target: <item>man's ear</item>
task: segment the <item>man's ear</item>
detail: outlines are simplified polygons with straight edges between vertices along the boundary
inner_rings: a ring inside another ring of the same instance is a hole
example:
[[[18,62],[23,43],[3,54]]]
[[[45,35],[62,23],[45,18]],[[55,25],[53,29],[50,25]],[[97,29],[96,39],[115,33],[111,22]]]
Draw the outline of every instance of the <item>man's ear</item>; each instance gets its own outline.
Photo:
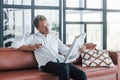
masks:
[[[39,27],[36,27],[36,30],[39,31]]]

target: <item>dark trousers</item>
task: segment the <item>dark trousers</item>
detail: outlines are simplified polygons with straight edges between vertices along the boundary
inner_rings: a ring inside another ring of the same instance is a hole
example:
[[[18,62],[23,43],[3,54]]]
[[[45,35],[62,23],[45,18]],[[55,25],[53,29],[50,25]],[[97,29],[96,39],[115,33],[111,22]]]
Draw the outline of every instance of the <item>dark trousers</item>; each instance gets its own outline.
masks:
[[[41,68],[43,71],[51,73],[58,76],[59,78],[59,80],[70,80],[71,77],[73,80],[87,80],[87,78],[85,72],[79,69],[75,66],[73,64],[67,63],[63,63],[51,62],[52,61],[48,62],[45,66],[41,66]]]

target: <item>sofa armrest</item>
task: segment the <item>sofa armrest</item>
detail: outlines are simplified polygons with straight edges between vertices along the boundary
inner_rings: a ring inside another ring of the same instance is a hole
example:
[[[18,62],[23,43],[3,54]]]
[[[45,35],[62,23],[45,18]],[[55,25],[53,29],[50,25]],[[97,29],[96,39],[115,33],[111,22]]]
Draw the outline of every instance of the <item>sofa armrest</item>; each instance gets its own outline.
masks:
[[[34,55],[33,52],[28,51],[24,51],[10,48],[0,48],[0,71],[10,70],[14,70],[29,69],[36,69],[38,68],[37,64],[38,65]]]
[[[120,66],[120,52],[115,51],[117,52],[113,51],[109,51],[110,56],[114,64],[115,64],[119,66]]]
[[[117,78],[116,80],[120,80],[120,52],[119,51],[113,52],[115,51],[110,51],[109,53],[112,60],[114,64],[118,65],[118,69]]]

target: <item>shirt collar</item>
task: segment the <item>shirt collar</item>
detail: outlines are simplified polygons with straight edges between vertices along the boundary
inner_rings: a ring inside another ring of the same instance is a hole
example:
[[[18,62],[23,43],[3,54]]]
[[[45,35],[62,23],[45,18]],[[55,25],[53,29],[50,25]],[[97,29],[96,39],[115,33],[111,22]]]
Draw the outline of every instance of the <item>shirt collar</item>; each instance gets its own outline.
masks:
[[[36,34],[41,36],[45,38],[49,36],[50,34],[49,32],[46,37],[42,34],[43,33],[38,32]]]

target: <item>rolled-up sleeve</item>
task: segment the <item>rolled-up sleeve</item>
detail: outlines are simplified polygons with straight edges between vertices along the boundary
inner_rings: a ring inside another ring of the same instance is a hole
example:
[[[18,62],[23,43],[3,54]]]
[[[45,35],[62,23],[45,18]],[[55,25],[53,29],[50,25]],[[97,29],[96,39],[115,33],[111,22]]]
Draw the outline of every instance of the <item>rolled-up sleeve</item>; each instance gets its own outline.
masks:
[[[19,37],[15,38],[15,39],[11,45],[11,48],[13,48],[17,49],[23,45],[25,45],[25,38],[23,37]]]

